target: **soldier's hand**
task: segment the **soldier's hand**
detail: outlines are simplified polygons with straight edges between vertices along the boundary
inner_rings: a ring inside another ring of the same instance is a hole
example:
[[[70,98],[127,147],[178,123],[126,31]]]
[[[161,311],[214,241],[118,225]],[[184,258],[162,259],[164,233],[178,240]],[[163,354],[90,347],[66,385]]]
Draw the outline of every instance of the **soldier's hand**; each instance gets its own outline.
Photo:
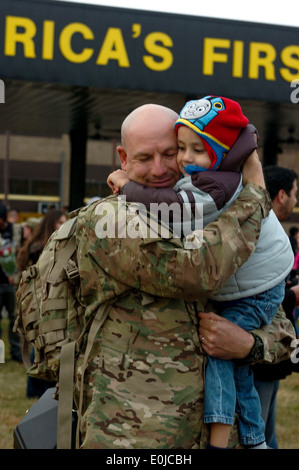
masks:
[[[244,185],[251,182],[256,184],[264,188],[265,188],[265,184],[263,172],[262,167],[257,151],[255,150],[246,160],[243,165],[242,170],[243,181]]]
[[[200,320],[199,333],[199,337],[203,348],[206,353],[213,357],[225,360],[236,359],[243,359],[249,354],[254,342],[253,336],[242,328],[221,316],[211,312],[206,313],[200,312],[199,315]]]

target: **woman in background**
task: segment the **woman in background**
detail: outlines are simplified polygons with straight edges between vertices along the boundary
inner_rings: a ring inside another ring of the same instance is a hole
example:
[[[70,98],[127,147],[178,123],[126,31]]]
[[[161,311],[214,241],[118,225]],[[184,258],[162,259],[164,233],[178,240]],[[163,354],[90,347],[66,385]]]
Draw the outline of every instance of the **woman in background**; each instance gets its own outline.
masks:
[[[21,272],[29,266],[36,263],[44,247],[52,233],[58,229],[67,219],[66,214],[60,210],[53,209],[48,211],[39,224],[35,228],[30,236],[25,241],[23,245],[19,250],[17,260],[18,268],[20,272]]]

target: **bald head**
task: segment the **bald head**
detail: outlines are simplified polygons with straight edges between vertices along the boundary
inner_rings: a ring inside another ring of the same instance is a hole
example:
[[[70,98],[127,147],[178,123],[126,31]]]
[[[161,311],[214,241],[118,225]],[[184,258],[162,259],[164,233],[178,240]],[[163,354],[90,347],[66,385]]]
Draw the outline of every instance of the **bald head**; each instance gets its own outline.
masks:
[[[179,171],[176,160],[177,152],[177,139],[174,129],[174,125],[178,117],[177,113],[169,108],[155,104],[146,104],[137,108],[127,116],[122,125],[121,131],[122,135],[122,145],[117,148],[120,157],[122,169],[126,171],[128,178],[146,186],[165,187],[172,187],[180,177]]]
[[[178,118],[178,114],[171,109],[161,105],[155,104],[146,104],[137,108],[130,113],[125,119],[122,124],[121,131],[122,144],[125,148],[128,141],[129,136],[131,132],[137,132],[143,129],[147,129],[148,127],[165,125],[174,128],[174,124]]]

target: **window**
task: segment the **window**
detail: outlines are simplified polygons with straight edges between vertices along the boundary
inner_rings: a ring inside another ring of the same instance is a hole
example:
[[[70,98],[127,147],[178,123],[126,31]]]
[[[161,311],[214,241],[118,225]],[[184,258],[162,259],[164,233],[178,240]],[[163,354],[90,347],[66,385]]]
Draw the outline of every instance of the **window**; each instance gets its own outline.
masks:
[[[53,181],[38,180],[34,180],[30,183],[32,184],[31,193],[33,195],[59,196],[59,182],[55,180]]]
[[[30,191],[29,182],[30,184],[29,180],[21,179],[13,179],[13,178],[9,180],[9,193],[12,194],[29,194]]]

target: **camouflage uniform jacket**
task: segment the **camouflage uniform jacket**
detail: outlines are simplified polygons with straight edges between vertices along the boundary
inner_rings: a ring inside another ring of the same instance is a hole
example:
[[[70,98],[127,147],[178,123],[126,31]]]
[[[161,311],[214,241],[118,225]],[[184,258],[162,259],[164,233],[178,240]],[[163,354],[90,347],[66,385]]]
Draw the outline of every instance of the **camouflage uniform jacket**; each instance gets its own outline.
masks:
[[[80,427],[82,448],[117,449],[137,449],[205,448],[207,441],[207,430],[202,420],[204,396],[204,376],[205,358],[198,337],[198,322],[196,311],[204,310],[208,297],[217,290],[252,253],[258,238],[262,218],[268,215],[271,203],[267,192],[253,184],[245,186],[238,200],[220,218],[205,229],[202,245],[195,236],[193,240],[199,248],[185,249],[181,239],[169,237],[133,237],[131,231],[137,216],[129,212],[130,204],[121,205],[116,196],[93,204],[80,211],[77,223],[77,255],[81,281],[81,300],[85,308],[84,321],[88,323],[103,302],[113,300],[113,305],[103,326],[97,335],[89,357],[89,363],[84,375],[84,399]],[[277,322],[259,334],[263,337],[265,346],[265,359],[271,361],[277,357],[277,352],[282,356],[288,354],[289,343],[293,338],[283,315]],[[77,357],[75,367],[75,402],[78,406],[84,352],[82,348]],[[279,346],[280,352],[274,340],[286,339]],[[113,230],[108,237],[103,235],[106,229]],[[113,237],[114,227],[117,234],[123,235]]]

